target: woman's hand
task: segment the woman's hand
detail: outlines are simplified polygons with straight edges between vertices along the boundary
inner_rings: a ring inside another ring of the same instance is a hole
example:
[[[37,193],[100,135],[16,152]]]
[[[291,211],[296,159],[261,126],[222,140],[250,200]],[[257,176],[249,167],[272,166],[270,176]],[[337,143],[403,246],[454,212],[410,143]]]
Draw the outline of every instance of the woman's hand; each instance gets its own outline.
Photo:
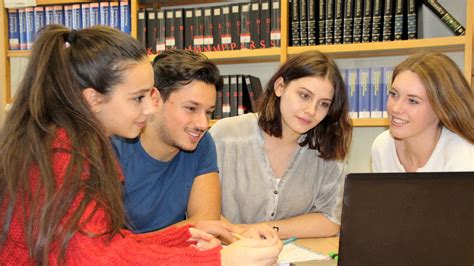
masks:
[[[207,233],[198,229],[190,227],[189,230],[191,234],[191,238],[187,240],[190,241],[194,241],[197,243],[192,245],[191,245],[202,251],[204,250],[208,250],[221,245],[221,241],[210,234]]]
[[[222,265],[228,266],[229,265],[275,265],[278,260],[278,256],[282,248],[282,242],[278,238],[260,239],[243,238],[222,249],[221,252],[221,259]]]
[[[278,232],[267,225],[262,223],[263,224],[241,224],[233,225],[233,231],[247,238],[258,239],[270,239],[275,238],[279,239],[279,237]]]

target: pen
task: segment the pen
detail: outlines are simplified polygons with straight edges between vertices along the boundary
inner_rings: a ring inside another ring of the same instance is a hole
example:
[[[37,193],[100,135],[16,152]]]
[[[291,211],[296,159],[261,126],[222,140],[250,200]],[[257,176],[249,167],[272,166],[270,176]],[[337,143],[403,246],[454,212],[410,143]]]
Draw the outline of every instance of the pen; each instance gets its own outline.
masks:
[[[285,245],[293,242],[297,240],[299,238],[295,237],[291,237],[287,239],[282,241],[283,245]]]
[[[245,238],[241,235],[233,232],[232,232],[230,233],[238,240]]]

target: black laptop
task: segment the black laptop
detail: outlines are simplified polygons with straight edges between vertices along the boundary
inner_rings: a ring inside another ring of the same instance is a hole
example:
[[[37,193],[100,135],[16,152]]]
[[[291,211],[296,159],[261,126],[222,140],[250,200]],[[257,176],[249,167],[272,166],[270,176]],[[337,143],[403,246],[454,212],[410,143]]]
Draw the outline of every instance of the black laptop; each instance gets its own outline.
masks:
[[[338,265],[404,265],[474,265],[474,172],[450,172],[448,173],[385,173],[349,174],[345,180],[344,197],[342,210],[341,229]]]

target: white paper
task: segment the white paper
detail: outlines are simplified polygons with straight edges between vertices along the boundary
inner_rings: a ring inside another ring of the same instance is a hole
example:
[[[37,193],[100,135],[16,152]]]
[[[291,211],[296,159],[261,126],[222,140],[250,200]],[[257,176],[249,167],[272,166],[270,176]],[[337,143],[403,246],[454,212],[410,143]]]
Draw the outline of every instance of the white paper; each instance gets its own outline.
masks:
[[[291,244],[284,245],[279,257],[278,261],[279,265],[287,265],[292,262],[298,262],[314,260],[330,260],[329,256],[324,255],[320,254],[302,246],[295,243],[289,243]]]
[[[4,2],[5,8],[16,8],[31,7],[36,6],[36,0],[3,0]]]

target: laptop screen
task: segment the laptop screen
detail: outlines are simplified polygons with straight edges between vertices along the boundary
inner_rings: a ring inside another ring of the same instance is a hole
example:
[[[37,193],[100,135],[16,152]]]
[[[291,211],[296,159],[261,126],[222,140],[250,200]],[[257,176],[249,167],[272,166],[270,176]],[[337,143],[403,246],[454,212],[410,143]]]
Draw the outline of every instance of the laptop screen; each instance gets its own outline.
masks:
[[[384,173],[350,174],[346,178],[344,191],[339,252],[339,265],[474,265],[474,172],[451,172],[449,173]]]

